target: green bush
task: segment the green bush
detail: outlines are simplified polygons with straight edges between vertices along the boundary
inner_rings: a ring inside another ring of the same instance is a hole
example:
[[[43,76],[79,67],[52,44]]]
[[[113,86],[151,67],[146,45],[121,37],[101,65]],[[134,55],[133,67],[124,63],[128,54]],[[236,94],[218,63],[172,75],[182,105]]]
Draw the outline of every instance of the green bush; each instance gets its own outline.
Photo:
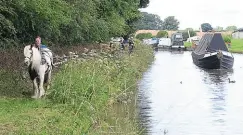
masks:
[[[223,36],[223,38],[224,42],[229,43],[231,43],[231,37],[229,36]]]
[[[150,33],[140,33],[136,35],[136,38],[140,40],[152,38],[152,34]]]
[[[159,31],[156,36],[158,38],[167,37],[168,36],[168,32],[166,31]]]

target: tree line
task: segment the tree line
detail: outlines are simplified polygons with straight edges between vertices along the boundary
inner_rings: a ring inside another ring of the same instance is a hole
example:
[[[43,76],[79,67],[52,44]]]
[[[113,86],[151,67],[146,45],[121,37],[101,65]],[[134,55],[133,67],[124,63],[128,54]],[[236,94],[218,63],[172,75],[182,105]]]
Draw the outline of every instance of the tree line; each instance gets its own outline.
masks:
[[[137,21],[133,24],[135,25],[137,29],[142,30],[171,30],[173,31],[178,30],[180,22],[174,17],[176,16],[170,16],[166,17],[163,21],[158,15],[145,12],[142,12],[142,17]],[[229,26],[224,29],[223,27],[217,26],[214,28],[208,23],[202,23],[201,26],[203,32],[210,31],[210,30],[221,31],[233,31],[237,30],[237,27],[233,25],[231,26]],[[187,30],[194,31],[192,30],[194,29],[190,28],[185,29]]]
[[[237,30],[237,27],[233,25],[231,26],[227,26],[224,30],[224,28],[220,26],[216,26],[214,29],[211,25],[212,24],[206,23],[202,23],[201,26],[203,32],[211,31],[212,30],[220,32],[223,31],[233,31]]]
[[[134,24],[142,15],[138,9],[147,7],[149,3],[149,0],[73,0],[0,0],[0,48],[6,48],[21,45],[19,44],[33,42],[35,37],[38,35],[42,37],[43,41],[52,44],[66,45],[84,43],[107,40],[113,36],[126,36],[136,31]]]
[[[142,12],[142,16],[139,20],[134,23],[135,27],[140,30],[142,29],[147,30],[178,30],[180,22],[179,24],[179,21],[174,17],[176,16],[169,16],[163,20],[158,15],[145,12]]]
[[[139,20],[134,22],[136,29],[141,30],[161,30],[157,33],[158,34],[153,36],[151,33],[141,33],[135,36],[139,39],[144,39],[156,37],[159,38],[164,37],[168,37],[168,35],[167,31],[177,31],[182,33],[184,39],[186,39],[189,37],[188,32],[189,31],[191,37],[194,36],[196,36],[196,32],[199,32],[202,28],[202,32],[215,31],[221,32],[224,31],[233,31],[237,30],[237,27],[233,25],[231,26],[229,26],[224,29],[223,27],[217,26],[214,29],[211,24],[207,23],[202,23],[200,28],[199,29],[199,30],[194,30],[191,28],[187,28],[183,30],[178,30],[180,22],[174,17],[176,16],[169,16],[162,20],[158,15],[145,12],[142,12],[142,16]]]

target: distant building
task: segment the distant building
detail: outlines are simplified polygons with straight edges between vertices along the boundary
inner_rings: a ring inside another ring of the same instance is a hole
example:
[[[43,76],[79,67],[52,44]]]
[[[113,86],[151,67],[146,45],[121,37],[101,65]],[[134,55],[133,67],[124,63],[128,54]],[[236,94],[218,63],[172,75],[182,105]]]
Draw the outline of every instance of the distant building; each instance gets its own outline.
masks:
[[[232,38],[237,39],[243,39],[243,28],[241,28],[237,30],[232,33]]]

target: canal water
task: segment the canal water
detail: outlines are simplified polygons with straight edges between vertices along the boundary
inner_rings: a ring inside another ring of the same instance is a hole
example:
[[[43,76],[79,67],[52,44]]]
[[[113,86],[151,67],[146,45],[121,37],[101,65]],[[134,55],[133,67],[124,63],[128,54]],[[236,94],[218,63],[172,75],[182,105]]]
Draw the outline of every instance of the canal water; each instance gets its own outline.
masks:
[[[230,135],[243,135],[243,55],[237,54],[233,54],[235,59],[233,70],[205,70],[200,68],[193,64],[191,56],[191,52],[183,52],[157,51],[155,54],[155,60],[149,69],[144,73],[143,78],[139,83],[139,91],[138,95],[139,107],[139,113],[144,131],[150,135]],[[228,79],[237,81],[234,83],[229,83]]]

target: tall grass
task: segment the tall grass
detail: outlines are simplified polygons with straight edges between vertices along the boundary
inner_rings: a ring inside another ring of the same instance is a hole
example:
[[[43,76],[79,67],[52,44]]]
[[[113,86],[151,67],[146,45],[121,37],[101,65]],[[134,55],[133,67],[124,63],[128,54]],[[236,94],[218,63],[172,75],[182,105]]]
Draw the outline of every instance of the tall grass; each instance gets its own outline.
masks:
[[[31,84],[30,86],[26,81],[22,79],[21,73],[17,71],[7,70],[0,69],[0,98],[3,97],[22,97],[22,92],[26,92],[26,90],[31,88]]]
[[[153,59],[153,53],[152,48],[140,44],[136,44],[136,48],[130,57],[126,51],[119,55],[115,54],[113,55],[105,53],[100,57],[87,60],[82,60],[72,61],[62,66],[60,71],[56,73],[52,81],[52,85],[45,98],[41,100],[34,100],[15,98],[0,98],[0,134],[3,133],[46,134],[112,134],[116,133],[125,134],[137,134],[139,127],[136,121],[136,105],[129,103],[134,100],[137,86],[136,84]]]

